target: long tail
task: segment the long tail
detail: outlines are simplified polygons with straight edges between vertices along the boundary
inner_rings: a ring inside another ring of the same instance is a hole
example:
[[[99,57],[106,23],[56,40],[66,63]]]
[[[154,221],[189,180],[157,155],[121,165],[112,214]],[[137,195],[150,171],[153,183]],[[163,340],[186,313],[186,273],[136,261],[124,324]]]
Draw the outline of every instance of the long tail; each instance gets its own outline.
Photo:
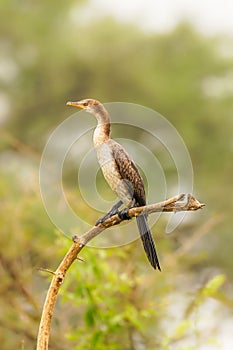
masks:
[[[158,258],[156,251],[156,249],[150,230],[147,220],[147,218],[144,214],[140,216],[136,217],[138,228],[140,233],[141,239],[143,243],[144,249],[151,264],[154,268],[154,269],[158,268],[161,272],[161,270]]]

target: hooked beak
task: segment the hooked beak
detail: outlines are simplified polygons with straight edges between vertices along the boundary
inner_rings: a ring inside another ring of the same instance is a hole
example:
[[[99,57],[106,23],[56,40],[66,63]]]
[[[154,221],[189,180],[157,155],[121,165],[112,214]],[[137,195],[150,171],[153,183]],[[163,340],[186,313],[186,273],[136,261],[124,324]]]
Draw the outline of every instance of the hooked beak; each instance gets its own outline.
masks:
[[[68,106],[72,106],[82,109],[86,108],[83,106],[83,105],[78,102],[75,102],[69,101],[65,104]]]

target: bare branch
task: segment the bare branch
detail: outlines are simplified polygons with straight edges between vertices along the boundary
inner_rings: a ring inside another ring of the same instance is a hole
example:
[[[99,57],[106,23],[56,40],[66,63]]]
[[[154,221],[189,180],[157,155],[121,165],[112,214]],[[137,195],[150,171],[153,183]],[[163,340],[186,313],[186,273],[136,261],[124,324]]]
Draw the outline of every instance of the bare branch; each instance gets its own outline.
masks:
[[[185,198],[185,194],[182,194],[175,197],[171,198],[166,201],[144,206],[140,207],[130,208],[127,215],[131,218],[144,214],[148,215],[152,213],[159,212],[173,212],[190,211],[194,211],[203,208],[206,204],[202,204],[197,200],[190,194],[187,195],[187,202],[180,202]],[[79,240],[84,246],[92,239],[103,231],[103,230],[112,226],[117,225],[123,221],[117,214],[112,216],[108,219],[106,219],[103,223],[93,227],[93,228],[80,237],[76,236],[73,237],[74,241]]]
[[[78,254],[87,243],[106,229],[114,225],[120,224],[123,220],[116,214],[97,226],[92,227],[91,229],[79,237],[77,235],[73,237],[73,243],[72,245],[55,272],[49,288],[42,312],[42,315],[37,338],[37,350],[48,350],[51,321],[56,300],[60,287],[64,280],[67,271],[74,261],[78,259]],[[138,207],[129,209],[128,213],[129,219],[144,214],[149,214],[157,212],[169,212],[194,211],[203,208],[204,204],[199,203],[191,194],[187,194],[187,202],[182,202],[186,196],[182,194],[162,202],[140,207]]]

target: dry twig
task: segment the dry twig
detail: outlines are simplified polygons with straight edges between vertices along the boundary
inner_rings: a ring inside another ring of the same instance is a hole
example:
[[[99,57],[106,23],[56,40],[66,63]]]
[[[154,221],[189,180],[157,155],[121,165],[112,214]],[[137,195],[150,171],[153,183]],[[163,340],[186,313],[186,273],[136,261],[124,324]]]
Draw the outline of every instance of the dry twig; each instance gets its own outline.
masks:
[[[81,236],[74,236],[72,245],[55,272],[48,291],[44,305],[37,339],[37,350],[48,350],[50,331],[51,321],[56,300],[60,287],[64,280],[67,271],[71,265],[77,258],[78,254],[87,243],[106,229],[123,221],[120,217],[116,214],[97,226],[95,226]],[[129,209],[128,216],[132,218],[142,214],[150,214],[156,212],[171,212],[190,211],[194,211],[202,208],[205,205],[200,203],[190,194],[187,195],[187,202],[182,202],[186,196],[182,193],[181,195],[174,197],[163,202],[153,204],[141,207],[138,207]]]

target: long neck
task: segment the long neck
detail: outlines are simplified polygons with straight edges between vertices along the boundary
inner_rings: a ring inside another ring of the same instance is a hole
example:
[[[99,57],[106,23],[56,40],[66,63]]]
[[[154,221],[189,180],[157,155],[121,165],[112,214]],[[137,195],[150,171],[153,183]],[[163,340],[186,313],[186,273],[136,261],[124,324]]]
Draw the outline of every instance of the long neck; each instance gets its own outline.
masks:
[[[98,122],[96,129],[94,130],[93,141],[95,147],[96,147],[106,141],[109,140],[110,128],[110,119],[109,115],[107,111],[104,107],[103,105],[99,105],[94,114]]]

